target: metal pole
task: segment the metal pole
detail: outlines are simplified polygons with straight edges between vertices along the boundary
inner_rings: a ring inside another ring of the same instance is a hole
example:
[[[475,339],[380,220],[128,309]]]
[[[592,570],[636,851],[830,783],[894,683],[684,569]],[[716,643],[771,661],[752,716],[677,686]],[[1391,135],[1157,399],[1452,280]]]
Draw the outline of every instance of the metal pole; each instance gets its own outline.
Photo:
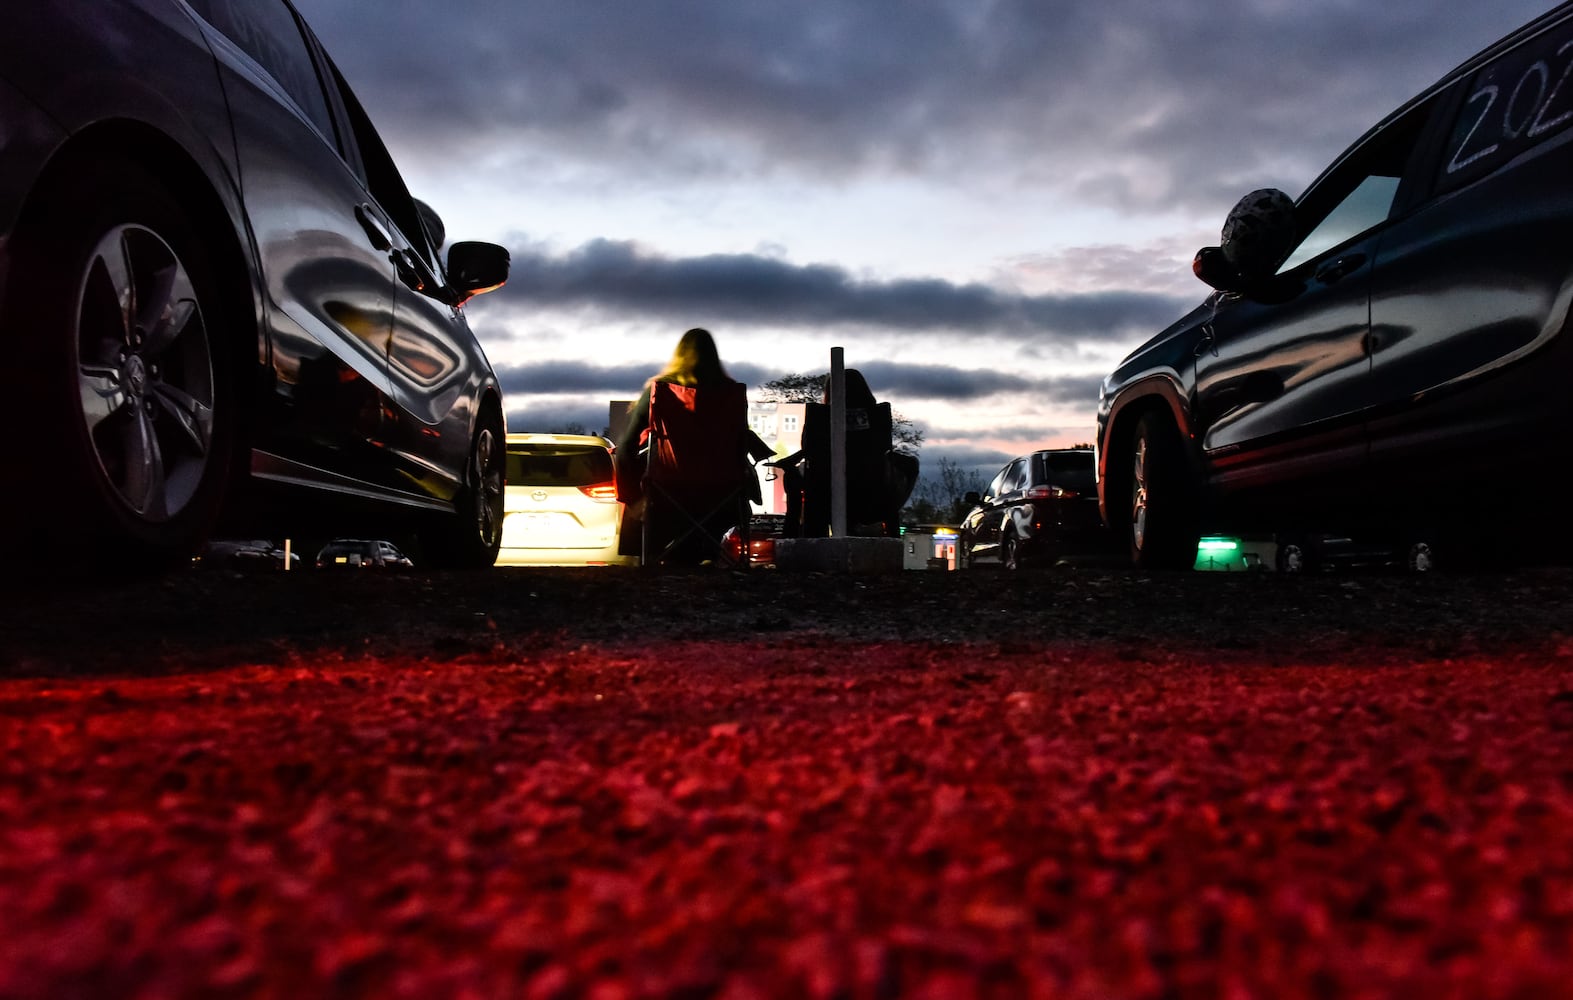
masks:
[[[831,473],[831,533],[834,538],[847,535],[846,470],[846,420],[844,350],[834,346],[831,350],[830,395],[831,438],[830,443]]]

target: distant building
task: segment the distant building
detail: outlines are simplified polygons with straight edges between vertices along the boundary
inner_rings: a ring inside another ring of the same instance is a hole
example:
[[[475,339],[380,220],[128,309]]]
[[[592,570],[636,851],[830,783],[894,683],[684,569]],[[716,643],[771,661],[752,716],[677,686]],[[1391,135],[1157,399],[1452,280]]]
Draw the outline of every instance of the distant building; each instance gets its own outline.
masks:
[[[609,404],[609,411],[606,436],[615,443],[619,441],[628,423],[630,412],[636,400],[612,400]]]
[[[805,404],[784,402],[750,402],[748,416],[750,429],[773,448],[777,460],[800,450]],[[760,478],[763,513],[784,514],[786,510],[784,478],[778,469],[761,465],[756,468]]]

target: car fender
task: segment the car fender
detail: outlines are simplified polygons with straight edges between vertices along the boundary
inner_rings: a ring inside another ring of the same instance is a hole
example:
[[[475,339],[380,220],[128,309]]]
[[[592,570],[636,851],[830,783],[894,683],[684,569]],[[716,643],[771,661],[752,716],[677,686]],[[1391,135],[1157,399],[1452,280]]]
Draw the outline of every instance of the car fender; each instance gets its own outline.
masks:
[[[1106,390],[1100,409],[1096,470],[1100,516],[1109,524],[1108,492],[1110,455],[1121,452],[1141,415],[1155,409],[1169,413],[1185,445],[1185,460],[1194,472],[1199,466],[1195,431],[1186,390],[1178,373],[1170,368],[1145,373],[1124,382],[1112,394]]]

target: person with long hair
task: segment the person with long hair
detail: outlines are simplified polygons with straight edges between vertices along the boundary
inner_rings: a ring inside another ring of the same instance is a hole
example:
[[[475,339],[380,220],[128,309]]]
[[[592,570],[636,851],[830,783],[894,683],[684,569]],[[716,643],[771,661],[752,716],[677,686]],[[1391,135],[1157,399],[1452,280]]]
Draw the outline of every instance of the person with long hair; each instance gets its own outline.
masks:
[[[621,465],[635,472],[632,459],[640,450],[643,437],[648,427],[652,382],[668,382],[690,387],[722,385],[734,382],[723,366],[713,337],[707,329],[693,328],[686,331],[679,340],[666,367],[646,382],[638,399],[628,412],[628,420],[616,444],[618,456],[624,459]],[[636,478],[629,482],[627,496],[637,496]],[[619,473],[619,493],[624,496],[624,474]]]
[[[642,480],[646,470],[645,439],[650,423],[651,400],[655,384],[664,382],[695,389],[741,385],[728,374],[722,363],[713,336],[704,328],[691,328],[681,336],[666,367],[646,382],[640,396],[629,412],[627,422],[616,444],[615,458],[619,498],[629,505],[621,549],[627,555],[637,551],[629,529],[643,520],[645,512],[639,503],[644,497]],[[758,483],[749,458],[769,457],[773,452],[747,427],[745,412],[737,434],[747,450],[737,455],[738,482],[757,504],[760,500]],[[710,527],[717,537],[729,527],[735,526],[737,519],[718,516]]]

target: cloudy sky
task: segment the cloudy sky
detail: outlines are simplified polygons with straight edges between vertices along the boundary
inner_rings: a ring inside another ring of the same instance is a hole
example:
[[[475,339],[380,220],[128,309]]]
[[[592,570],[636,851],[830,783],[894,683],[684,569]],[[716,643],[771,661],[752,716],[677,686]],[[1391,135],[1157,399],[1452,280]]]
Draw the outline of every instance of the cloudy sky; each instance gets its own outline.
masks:
[[[605,426],[608,400],[633,397],[690,325],[712,329],[731,373],[753,386],[787,373],[827,371],[833,346],[925,434],[925,467],[944,457],[987,476],[1016,453],[1092,440],[1097,383],[1119,358],[1204,297],[1188,266],[1196,247],[1216,241],[1224,214],[1246,190],[1273,185],[1297,195],[1333,157],[1389,111],[1491,41],[1555,5],[1544,0],[1321,0],[794,0],[378,0],[296,0],[376,120],[414,192],[443,214],[450,239],[490,239],[512,250],[511,282],[466,307],[508,394],[510,430]]]

